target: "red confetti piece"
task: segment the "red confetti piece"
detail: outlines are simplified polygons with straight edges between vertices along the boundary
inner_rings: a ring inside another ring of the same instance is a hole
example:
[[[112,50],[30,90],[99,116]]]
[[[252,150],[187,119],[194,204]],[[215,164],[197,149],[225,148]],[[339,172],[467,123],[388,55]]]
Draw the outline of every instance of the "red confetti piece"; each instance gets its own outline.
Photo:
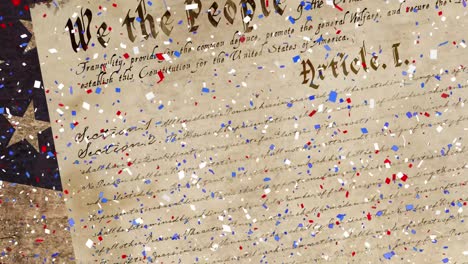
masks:
[[[128,53],[125,53],[124,55],[123,53],[123,57],[126,59],[128,59],[130,57]]]
[[[159,84],[159,83],[163,81],[165,77],[162,71],[160,71],[162,70],[158,71],[158,75],[160,79],[157,83]]]
[[[335,8],[336,8],[340,11],[343,11],[343,9],[339,6],[336,4],[334,4]]]
[[[402,181],[405,182],[407,182],[405,181],[409,178],[408,177],[405,173],[401,178]]]
[[[316,115],[314,114],[318,111],[314,110],[309,113],[309,117],[312,117],[314,115]]]
[[[156,56],[158,59],[159,60],[165,60],[162,53],[157,53]]]

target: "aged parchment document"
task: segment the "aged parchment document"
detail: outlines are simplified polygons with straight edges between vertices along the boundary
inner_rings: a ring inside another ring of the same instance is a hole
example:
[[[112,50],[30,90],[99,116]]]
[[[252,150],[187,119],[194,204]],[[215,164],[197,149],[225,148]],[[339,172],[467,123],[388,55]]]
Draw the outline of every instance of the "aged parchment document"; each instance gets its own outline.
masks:
[[[466,185],[467,81],[466,1],[320,1],[274,0],[100,1],[66,0],[37,5],[31,10],[69,218],[76,263],[373,263],[391,261],[398,263],[467,263]]]

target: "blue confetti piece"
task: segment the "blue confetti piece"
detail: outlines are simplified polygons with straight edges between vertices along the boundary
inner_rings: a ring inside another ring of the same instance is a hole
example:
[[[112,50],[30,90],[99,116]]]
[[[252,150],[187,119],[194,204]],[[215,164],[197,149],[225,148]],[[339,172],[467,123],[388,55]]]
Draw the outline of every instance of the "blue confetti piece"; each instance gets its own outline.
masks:
[[[75,222],[73,218],[69,218],[71,219],[68,219],[69,226],[72,227],[75,225]]]
[[[410,118],[412,117],[412,113],[411,112],[407,112],[406,115],[409,119]]]
[[[263,179],[265,180],[263,181],[267,182],[271,180],[271,178],[267,177]]]
[[[448,41],[444,41],[446,42],[443,42],[438,45],[439,47],[444,45],[448,44]]]
[[[383,258],[390,259],[395,255],[395,252],[393,251],[389,252],[388,252],[383,255],[385,257]]]
[[[414,206],[412,204],[408,204],[407,206],[406,204],[406,210],[409,211],[414,209]]]
[[[201,91],[204,93],[209,93],[209,89],[205,87],[203,87]]]
[[[331,49],[328,45],[324,45],[324,47],[327,51],[331,51]]]
[[[291,24],[295,24],[295,20],[292,16],[288,16],[290,17],[288,18],[291,23]]]
[[[367,128],[361,128],[361,132],[364,134],[367,134],[368,132]]]
[[[334,102],[336,102],[337,96],[337,92],[335,91],[331,91],[329,94],[329,101]]]
[[[300,60],[300,56],[298,55],[294,57],[293,58],[293,62],[296,63]]]
[[[397,152],[399,148],[397,147],[399,146],[393,145],[391,149],[396,152],[396,150]]]

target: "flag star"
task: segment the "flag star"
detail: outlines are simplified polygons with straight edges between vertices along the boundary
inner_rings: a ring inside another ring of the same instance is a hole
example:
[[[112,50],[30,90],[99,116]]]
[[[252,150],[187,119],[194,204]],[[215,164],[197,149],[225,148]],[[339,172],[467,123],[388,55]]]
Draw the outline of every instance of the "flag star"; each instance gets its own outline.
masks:
[[[36,48],[36,44],[35,37],[33,29],[32,22],[27,20],[20,20],[20,21],[29,32],[31,35],[31,37],[26,48],[25,47],[24,53],[25,53],[32,49]]]
[[[34,110],[32,100],[23,116],[24,117],[20,117],[9,115],[4,115],[8,120],[15,130],[12,136],[9,141],[8,147],[16,143],[26,140],[39,152],[39,146],[37,136],[37,134],[50,127],[49,122],[41,121],[35,119]]]

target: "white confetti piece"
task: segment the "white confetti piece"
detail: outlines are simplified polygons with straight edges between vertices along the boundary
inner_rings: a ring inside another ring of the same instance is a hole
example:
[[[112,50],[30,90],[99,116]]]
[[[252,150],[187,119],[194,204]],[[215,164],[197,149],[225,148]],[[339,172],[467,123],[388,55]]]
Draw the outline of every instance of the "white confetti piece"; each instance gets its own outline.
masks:
[[[166,194],[165,193],[162,197],[164,200],[168,202],[171,201],[171,198]]]
[[[430,59],[434,60],[437,59],[437,54],[438,56],[437,50],[430,50]]]
[[[40,88],[41,84],[41,81],[35,80],[34,84],[34,88]]]
[[[225,232],[232,232],[231,228],[229,227],[231,226],[226,225],[222,225],[224,233]]]
[[[86,102],[83,102],[82,107],[87,110],[90,110],[90,104]]]
[[[147,100],[153,100],[151,99],[155,98],[155,96],[153,92],[150,92],[145,95],[145,96]]]
[[[193,10],[198,8],[198,4],[195,3],[195,4],[186,5],[185,8],[185,10]]]
[[[89,249],[90,248],[93,246],[93,241],[90,239],[88,239],[86,243],[86,245]]]
[[[185,172],[183,171],[179,171],[178,174],[179,180],[182,180],[185,176]]]

